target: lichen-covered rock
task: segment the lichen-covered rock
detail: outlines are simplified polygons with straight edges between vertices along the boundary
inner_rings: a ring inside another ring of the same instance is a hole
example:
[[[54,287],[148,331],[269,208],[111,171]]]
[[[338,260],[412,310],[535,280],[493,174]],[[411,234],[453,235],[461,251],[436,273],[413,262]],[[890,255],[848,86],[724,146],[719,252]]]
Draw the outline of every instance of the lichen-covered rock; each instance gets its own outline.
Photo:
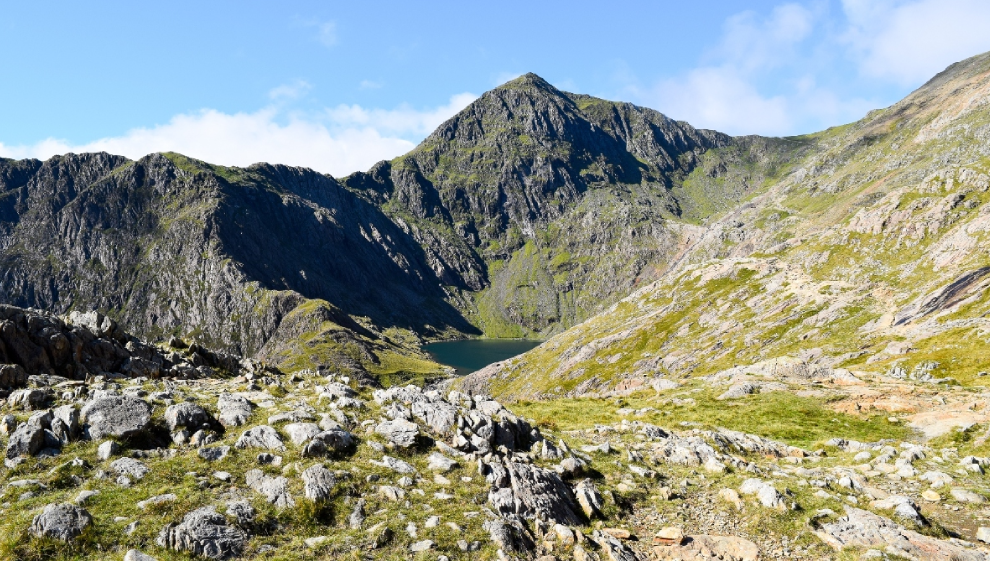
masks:
[[[243,425],[250,418],[252,411],[252,405],[246,398],[228,393],[223,393],[218,397],[217,407],[219,411],[219,422],[226,427],[234,427]]]
[[[939,561],[987,561],[988,555],[977,549],[955,540],[942,540],[924,535],[905,528],[891,520],[867,511],[847,506],[845,516],[834,522],[822,524],[816,533],[824,542],[838,551],[848,547],[879,548],[894,552],[903,557]]]
[[[139,480],[150,473],[150,469],[140,461],[132,458],[121,458],[114,461],[110,464],[111,469],[121,475],[129,476]]]
[[[235,443],[235,447],[239,449],[252,448],[259,448],[267,450],[284,451],[285,447],[283,441],[274,428],[266,425],[262,425],[246,430]]]
[[[15,429],[9,440],[6,450],[6,458],[12,459],[22,456],[32,456],[38,453],[45,446],[45,436],[44,429],[38,426],[27,423],[23,423]]]
[[[304,483],[305,496],[309,499],[315,501],[325,501],[329,498],[337,482],[334,474],[321,464],[317,464],[305,470],[301,476]]]
[[[86,510],[78,506],[66,503],[45,505],[42,513],[34,517],[30,529],[31,533],[39,537],[47,537],[64,541],[69,541],[80,535],[84,529],[92,523],[92,518]]]
[[[266,501],[280,508],[287,508],[295,506],[295,502],[290,493],[288,487],[288,480],[284,477],[272,477],[265,474],[260,469],[255,469],[247,472],[245,475],[246,484],[252,489],[265,497]]]
[[[210,428],[214,422],[213,417],[202,407],[196,404],[188,402],[184,402],[169,406],[165,411],[164,417],[170,431],[174,431],[180,427],[185,427],[193,430],[205,427]]]
[[[172,550],[186,552],[217,560],[229,559],[239,556],[244,550],[248,537],[241,529],[228,525],[225,516],[219,515],[211,505],[186,514],[180,524],[169,524],[162,529],[157,539],[158,545]]]
[[[91,440],[99,440],[109,437],[127,438],[135,436],[147,428],[151,420],[152,407],[142,399],[129,396],[109,396],[95,399],[85,405],[80,414],[81,421],[85,426],[85,430]]]
[[[537,517],[543,520],[568,525],[580,525],[582,521],[571,490],[556,473],[536,466],[515,462],[511,462],[504,466],[497,464],[483,464],[483,474],[493,487],[489,494],[489,500],[495,511],[505,516],[517,515],[529,518]]]
[[[375,432],[383,436],[397,446],[407,448],[414,445],[419,434],[419,428],[415,423],[408,421],[399,419],[399,420],[386,421],[379,424],[375,427]]]

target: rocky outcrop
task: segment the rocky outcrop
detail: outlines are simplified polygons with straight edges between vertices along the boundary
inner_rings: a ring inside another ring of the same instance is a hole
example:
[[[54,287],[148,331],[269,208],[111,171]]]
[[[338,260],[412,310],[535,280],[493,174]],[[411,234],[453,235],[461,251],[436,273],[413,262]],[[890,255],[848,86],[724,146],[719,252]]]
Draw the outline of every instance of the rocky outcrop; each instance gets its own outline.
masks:
[[[157,539],[158,545],[172,550],[186,552],[217,560],[235,558],[241,554],[247,542],[248,537],[241,529],[228,525],[226,519],[217,513],[213,507],[205,507],[186,514],[180,524],[169,524],[162,529]]]
[[[75,505],[64,503],[46,505],[42,513],[34,517],[29,531],[36,536],[51,538],[67,542],[79,536],[85,528],[92,524],[92,518],[86,510]]]

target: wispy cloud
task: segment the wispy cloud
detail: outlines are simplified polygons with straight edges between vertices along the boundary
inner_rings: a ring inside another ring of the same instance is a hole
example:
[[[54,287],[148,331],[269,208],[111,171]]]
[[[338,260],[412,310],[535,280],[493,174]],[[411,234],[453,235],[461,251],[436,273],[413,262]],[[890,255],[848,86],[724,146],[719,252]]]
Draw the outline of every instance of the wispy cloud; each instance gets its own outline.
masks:
[[[295,82],[278,86],[269,91],[269,98],[273,100],[293,100],[305,96],[312,88],[311,84],[303,80],[297,80]]]
[[[331,47],[337,44],[338,41],[337,28],[335,21],[325,21],[316,24],[317,32],[317,40],[326,47]]]
[[[617,76],[626,94],[632,99],[699,126],[736,134],[763,134],[782,135],[806,132],[860,118],[870,109],[891,102],[850,93],[854,88],[835,89],[836,77],[865,80],[861,91],[876,91],[886,85],[915,86],[956,61],[990,49],[990,4],[982,0],[841,0],[842,11],[830,11],[824,2],[783,3],[766,12],[745,11],[726,19],[720,40],[701,57],[698,66],[679,75],[645,83],[623,67]]]
[[[362,80],[359,84],[359,88],[363,90],[370,90],[379,89],[383,87],[383,83],[381,82],[369,80]]]
[[[883,0],[842,0],[843,8],[850,24],[843,37],[860,63],[860,72],[871,77],[889,80],[905,85],[915,84],[932,76],[953,62],[990,50],[990,4],[984,0],[931,0],[909,1]]]
[[[355,105],[343,105],[314,114],[290,113],[278,105],[272,105],[255,112],[230,114],[210,109],[175,116],[168,123],[147,128],[136,128],[122,135],[79,144],[57,139],[47,139],[32,145],[11,146],[0,144],[0,157],[47,159],[56,154],[104,151],[136,159],[153,152],[173,151],[217,164],[243,166],[262,161],[307,167],[337,176],[366,169],[378,161],[395,157],[413,149],[416,141],[476,98],[473,94],[457,94],[445,106],[420,110],[404,105],[394,109],[370,109]],[[273,89],[273,99],[298,91],[299,87],[286,86]]]

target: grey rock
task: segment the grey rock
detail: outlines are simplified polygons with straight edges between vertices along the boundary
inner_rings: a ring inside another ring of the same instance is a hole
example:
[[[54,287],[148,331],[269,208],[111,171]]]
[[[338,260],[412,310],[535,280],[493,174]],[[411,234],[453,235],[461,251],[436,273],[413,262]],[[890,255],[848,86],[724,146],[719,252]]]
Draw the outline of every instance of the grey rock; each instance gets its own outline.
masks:
[[[198,455],[203,459],[207,461],[218,461],[226,458],[230,451],[230,446],[217,446],[215,447],[206,447],[198,449]]]
[[[510,554],[529,554],[535,547],[535,541],[523,525],[515,521],[499,519],[489,519],[483,525],[483,529],[488,532],[491,540],[499,549]]]
[[[537,517],[544,520],[566,525],[578,525],[583,522],[571,491],[556,473],[533,465],[511,462],[504,467],[494,464],[485,466],[484,476],[494,483],[488,499],[496,511],[504,516],[517,515],[528,518]],[[503,470],[505,475],[499,475],[497,470]]]
[[[110,396],[95,399],[84,406],[80,414],[80,418],[90,439],[99,440],[108,437],[128,438],[136,435],[147,428],[150,422],[152,409],[148,403],[138,398],[127,396]]]
[[[308,499],[319,502],[326,501],[330,496],[336,484],[336,479],[333,473],[321,464],[317,464],[305,470],[302,474],[302,478],[304,483],[305,495]]]
[[[239,449],[252,448],[259,448],[267,450],[284,451],[285,447],[283,441],[274,428],[266,425],[262,425],[246,430],[235,443],[235,447]]]
[[[17,425],[17,421],[15,416],[11,414],[5,414],[0,419],[0,434],[9,435],[15,430]]]
[[[0,364],[0,388],[6,389],[19,388],[25,386],[28,381],[28,372],[21,366],[17,364]]]
[[[132,458],[121,458],[110,463],[110,467],[120,475],[132,477],[135,479],[140,480],[152,470],[139,461]]]
[[[950,490],[950,494],[955,501],[963,503],[980,504],[986,501],[986,500],[983,496],[969,490],[958,488],[954,488]]]
[[[219,422],[226,427],[234,427],[244,425],[250,417],[252,412],[252,405],[246,398],[227,393],[222,393],[218,399],[217,407],[219,411]]]
[[[124,557],[124,561],[158,561],[153,557],[143,553],[135,549],[130,549],[132,550],[128,550]]]
[[[109,440],[99,444],[97,451],[97,457],[101,460],[107,460],[120,453],[120,446],[115,441]]]
[[[305,457],[318,457],[330,454],[338,454],[354,448],[354,441],[351,434],[341,429],[335,429],[333,430],[326,430],[314,435],[310,441],[304,446],[301,455]]]
[[[718,397],[719,400],[736,399],[757,393],[759,390],[759,386],[749,382],[743,382],[732,386],[725,392]]]
[[[81,426],[79,422],[80,412],[74,405],[64,405],[53,409],[53,414],[54,418],[60,420],[66,427],[68,436],[70,440],[77,440],[82,434]]]
[[[834,522],[821,525],[816,533],[824,542],[838,551],[848,547],[871,548],[879,548],[894,552],[901,557],[921,559],[964,561],[986,561],[987,557],[984,553],[956,541],[933,538],[907,529],[889,519],[877,515],[871,512],[847,506],[845,516]]]
[[[416,469],[410,464],[404,461],[385,455],[380,462],[372,461],[377,465],[384,467],[401,474],[412,474],[416,473]]]
[[[154,496],[142,501],[137,502],[136,504],[140,509],[145,510],[150,506],[153,506],[173,502],[177,500],[177,495],[170,493],[166,494]]]
[[[603,506],[602,498],[594,482],[590,479],[584,479],[575,486],[575,498],[585,514],[589,519],[596,515],[601,515],[601,510]]]
[[[85,528],[92,523],[92,517],[85,509],[68,503],[46,504],[42,513],[34,517],[29,531],[37,537],[47,537],[67,542],[79,536]]]
[[[244,550],[248,537],[241,529],[228,525],[226,519],[211,506],[203,508],[187,513],[179,525],[171,524],[164,527],[157,538],[157,545],[177,551],[183,551],[218,560],[228,559],[239,556]]]
[[[745,480],[740,487],[739,492],[744,495],[756,495],[761,504],[768,508],[774,508],[780,510],[786,509],[786,503],[784,498],[771,484],[758,479],[753,478]]]
[[[610,561],[640,561],[640,558],[627,546],[618,539],[597,529],[593,534],[594,539]]]
[[[287,508],[295,506],[295,502],[290,493],[288,487],[288,480],[284,477],[273,477],[266,475],[259,469],[249,470],[245,475],[246,482],[247,486],[265,497],[266,501],[280,508]]]
[[[419,434],[419,429],[417,425],[409,421],[401,420],[384,421],[375,427],[375,432],[382,435],[391,442],[397,446],[407,448],[414,445]]]
[[[312,421],[316,419],[312,414],[306,411],[298,410],[274,414],[268,418],[268,425],[274,425],[286,422],[296,423],[306,421]]]
[[[6,459],[12,459],[22,456],[32,456],[37,454],[44,448],[45,442],[45,432],[43,428],[26,423],[18,427],[10,437],[6,451]]]
[[[301,445],[322,431],[316,423],[292,423],[283,427],[283,429],[293,443],[298,446]]]
[[[414,543],[410,545],[410,551],[414,553],[427,551],[431,550],[435,547],[435,543],[431,540],[422,540]]]
[[[428,467],[431,471],[448,472],[458,466],[457,462],[437,452],[432,452],[428,458]]]
[[[174,431],[179,427],[183,427],[191,429],[197,429],[212,426],[214,419],[205,409],[196,404],[188,402],[184,402],[169,406],[165,411],[164,417],[170,431]]]

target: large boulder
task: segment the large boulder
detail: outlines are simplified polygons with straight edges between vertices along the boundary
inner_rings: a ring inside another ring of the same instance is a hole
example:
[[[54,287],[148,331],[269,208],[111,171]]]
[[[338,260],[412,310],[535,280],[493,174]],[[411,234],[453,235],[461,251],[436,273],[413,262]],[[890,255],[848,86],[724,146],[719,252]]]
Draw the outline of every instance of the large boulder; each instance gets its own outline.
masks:
[[[141,399],[129,396],[108,396],[95,399],[86,404],[80,413],[80,417],[90,440],[99,440],[109,437],[127,438],[135,436],[145,430],[150,425],[152,408],[148,403]]]
[[[219,420],[222,425],[226,427],[240,426],[246,423],[252,412],[252,405],[246,398],[227,393],[222,393],[218,399],[217,405],[219,412]]]
[[[240,528],[228,525],[225,517],[219,514],[210,506],[193,511],[185,515],[181,524],[169,524],[162,529],[157,540],[159,546],[174,550],[187,552],[217,560],[221,560],[239,556],[245,547],[248,537]]]
[[[571,491],[556,473],[533,465],[511,462],[504,466],[499,464],[483,464],[482,468],[483,474],[492,486],[489,496],[489,501],[497,512],[505,516],[517,515],[527,518],[539,518],[543,520],[571,526],[579,525],[583,522]]]
[[[15,364],[0,364],[0,389],[9,389],[22,387],[26,385],[28,381],[28,373],[22,366]]]
[[[45,444],[45,430],[39,426],[28,423],[22,423],[14,432],[11,436],[6,451],[6,458],[12,459],[22,456],[33,456],[43,449]]]
[[[816,533],[824,542],[838,551],[850,547],[886,549],[906,558],[925,559],[936,561],[986,561],[988,556],[974,547],[957,540],[942,540],[924,535],[907,529],[891,520],[868,511],[846,506],[846,515],[832,523],[822,524]]]
[[[376,426],[375,431],[397,446],[407,448],[415,444],[417,436],[419,435],[419,428],[415,423],[400,419],[399,420],[385,421]]]
[[[164,417],[170,431],[174,431],[179,427],[185,427],[193,430],[206,427],[211,427],[214,422],[213,417],[202,407],[196,404],[188,402],[184,402],[169,406],[165,412]]]
[[[36,536],[57,539],[63,541],[69,541],[80,535],[84,529],[92,523],[92,518],[86,510],[78,506],[66,503],[60,503],[46,505],[42,513],[34,517],[29,531]]]
[[[241,436],[234,445],[237,449],[254,448],[259,448],[267,450],[284,451],[285,447],[283,441],[274,428],[266,425],[262,425],[247,430]]]
[[[302,474],[302,478],[304,483],[305,495],[308,499],[315,501],[326,501],[330,496],[336,484],[336,479],[333,473],[321,464],[317,464],[305,470]]]

